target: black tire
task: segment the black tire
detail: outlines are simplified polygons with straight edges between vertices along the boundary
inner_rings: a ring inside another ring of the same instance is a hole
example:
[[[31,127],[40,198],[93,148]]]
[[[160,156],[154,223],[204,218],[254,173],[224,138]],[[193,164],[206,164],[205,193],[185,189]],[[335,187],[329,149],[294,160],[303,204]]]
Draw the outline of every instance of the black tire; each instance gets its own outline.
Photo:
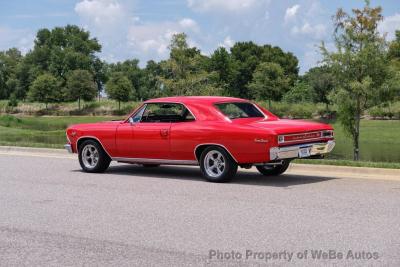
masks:
[[[159,164],[142,164],[143,167],[148,168],[153,168],[158,167],[161,165]]]
[[[100,144],[96,141],[92,140],[85,140],[79,147],[78,153],[79,161],[80,165],[83,170],[84,171],[90,173],[99,173],[103,172],[109,167],[111,160]],[[98,157],[97,161],[93,161],[91,158],[91,162],[93,166],[89,166],[90,162],[90,160],[85,161],[85,157],[83,154],[89,150],[90,148],[94,148],[98,153]]]
[[[201,171],[203,175],[207,181],[220,183],[221,182],[227,182],[231,180],[235,175],[237,171],[238,165],[226,151],[226,150],[220,147],[216,146],[208,146],[201,154],[199,163],[200,165]],[[211,170],[211,166],[209,166],[211,161],[217,165],[212,165],[219,169],[215,169]],[[211,159],[211,157],[216,155],[217,157]],[[206,166],[208,159],[208,167]]]
[[[284,159],[283,164],[281,164],[273,166],[263,165],[265,166],[256,166],[257,170],[262,174],[266,176],[275,176],[279,175],[283,173],[288,169],[290,162],[290,160],[285,160]]]

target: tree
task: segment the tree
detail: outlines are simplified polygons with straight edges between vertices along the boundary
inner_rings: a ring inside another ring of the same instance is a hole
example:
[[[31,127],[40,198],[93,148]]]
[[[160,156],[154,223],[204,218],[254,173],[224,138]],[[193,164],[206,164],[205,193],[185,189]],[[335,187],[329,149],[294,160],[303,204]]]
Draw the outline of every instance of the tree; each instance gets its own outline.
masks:
[[[136,97],[140,99],[144,98],[146,94],[143,89],[143,85],[141,84],[144,71],[140,69],[139,64],[139,60],[135,59],[131,60],[126,60],[122,62],[119,62],[115,64],[111,64],[109,67],[109,73],[111,74],[116,72],[120,72],[129,79],[132,85],[132,97]]]
[[[259,64],[269,62],[278,64],[283,70],[284,76],[289,79],[287,81],[292,87],[297,79],[298,75],[298,59],[291,53],[284,52],[281,48],[268,45],[260,46],[252,42],[237,42],[231,49],[231,56],[234,62],[234,68],[236,71],[233,79],[230,88],[235,95],[236,96],[244,98],[251,98],[252,96],[250,91],[248,91],[249,85],[252,81],[254,73]],[[284,90],[289,88],[280,88]],[[283,95],[284,91],[279,95]]]
[[[65,88],[68,74],[74,70],[86,70],[90,72],[94,81],[98,83],[98,87],[104,80],[101,71],[101,62],[95,54],[101,51],[101,47],[96,38],[90,38],[90,33],[74,25],[68,25],[64,27],[56,27],[52,29],[41,29],[37,32],[33,50],[27,53],[25,63],[29,65],[31,69],[36,70],[31,72],[31,75],[39,75],[45,73],[50,73],[60,81],[60,86]],[[32,77],[28,79],[33,80],[37,77]],[[61,100],[68,100],[66,97]]]
[[[106,84],[106,91],[109,97],[118,101],[118,110],[120,110],[120,105],[121,101],[125,102],[127,101],[132,97],[134,97],[134,92],[132,84],[130,80],[121,72],[116,72],[111,74],[111,76],[109,80]]]
[[[389,62],[386,53],[386,43],[383,37],[378,33],[377,28],[378,23],[382,20],[382,11],[381,7],[370,7],[368,0],[362,9],[352,9],[352,16],[341,9],[338,10],[335,17],[335,29],[334,38],[336,47],[336,51],[330,53],[322,43],[321,50],[324,57],[324,62],[331,68],[338,83],[332,96],[332,98],[338,106],[339,119],[344,128],[351,136],[353,140],[354,150],[354,160],[359,160],[360,156],[359,146],[360,128],[360,122],[363,112],[368,108],[381,102],[380,94],[389,77]]]
[[[396,30],[395,34],[396,38],[390,43],[389,48],[388,54],[389,58],[393,60],[400,61],[400,30]]]
[[[312,101],[315,103],[326,103],[326,110],[328,110],[328,106],[330,102],[328,97],[330,93],[331,93],[335,86],[335,78],[331,70],[326,66],[321,66],[312,68],[305,74],[303,78],[306,83],[310,86],[313,92],[313,97]]]
[[[5,99],[9,98],[11,94],[15,93],[18,88],[17,70],[20,63],[23,57],[19,50],[15,48],[12,48],[0,53],[0,99]]]
[[[161,62],[162,74],[159,78],[160,85],[164,94],[169,95],[219,95],[222,91],[217,82],[217,76],[215,72],[209,72],[205,69],[208,58],[202,55],[198,49],[194,47],[189,47],[186,40],[186,34],[180,33],[173,36],[169,47],[170,51],[170,59]]]
[[[163,71],[161,66],[162,65],[152,60],[150,60],[149,62],[148,60],[146,67],[143,71],[143,75],[141,77],[140,86],[138,90],[139,92],[140,98],[146,100],[150,98],[158,97],[162,96],[162,89],[159,77],[162,76]]]
[[[107,63],[100,60],[101,59],[95,58],[92,63],[92,70],[94,82],[95,82],[97,86],[98,98],[99,102],[100,100],[101,92],[103,89],[103,85],[106,83],[107,79]]]
[[[93,80],[93,76],[86,70],[73,70],[68,74],[67,79],[67,98],[71,100],[78,101],[78,109],[81,110],[81,99],[88,101],[93,100],[97,92],[95,84]]]
[[[289,103],[310,102],[312,102],[315,97],[314,92],[312,88],[307,82],[303,81],[299,81],[283,96],[282,100]]]
[[[218,86],[224,89],[224,94],[234,96],[238,95],[238,93],[233,91],[231,87],[234,79],[237,74],[237,66],[234,62],[231,56],[228,52],[224,47],[220,47],[214,51],[214,52],[211,56],[208,71],[211,72],[215,71],[218,76],[217,81]]]
[[[52,75],[48,73],[40,75],[36,78],[32,84],[28,93],[28,97],[31,101],[35,101],[45,103],[47,109],[49,103],[53,103],[59,101],[61,93],[61,91],[58,85],[58,80]]]
[[[259,65],[254,72],[252,81],[248,87],[253,97],[258,100],[263,100],[267,99],[269,103],[269,108],[271,108],[271,100],[278,100],[281,96],[282,92],[282,88],[288,88],[288,78],[284,76],[284,71],[280,65],[275,63],[270,63],[266,62]]]

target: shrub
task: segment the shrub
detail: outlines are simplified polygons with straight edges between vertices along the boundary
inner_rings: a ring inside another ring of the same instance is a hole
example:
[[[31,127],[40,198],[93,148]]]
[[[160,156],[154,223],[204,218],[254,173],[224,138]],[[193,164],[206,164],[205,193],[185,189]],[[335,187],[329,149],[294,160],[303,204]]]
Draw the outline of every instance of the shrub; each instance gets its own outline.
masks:
[[[373,117],[373,119],[379,118],[383,118],[385,116],[384,111],[381,107],[375,106],[371,108],[370,108],[368,112],[371,117]]]
[[[8,107],[17,107],[18,105],[18,99],[17,99],[15,94],[14,93],[12,94],[11,95],[7,104]]]

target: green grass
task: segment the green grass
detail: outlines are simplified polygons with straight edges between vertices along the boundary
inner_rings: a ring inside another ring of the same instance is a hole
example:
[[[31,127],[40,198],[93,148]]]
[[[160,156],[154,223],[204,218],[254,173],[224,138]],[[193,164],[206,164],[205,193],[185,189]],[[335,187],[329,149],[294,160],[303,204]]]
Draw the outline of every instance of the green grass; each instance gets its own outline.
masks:
[[[369,162],[387,162],[400,163],[400,120],[361,120],[360,146],[361,160]],[[330,159],[340,159],[351,160],[353,156],[353,146],[351,138],[344,132],[341,124],[337,122],[332,124],[335,130],[336,147],[329,156]]]
[[[0,145],[15,146],[41,147],[56,148],[61,148],[66,143],[65,130],[71,124],[96,122],[117,119],[121,119],[121,117],[99,117],[87,116],[65,117],[20,117],[9,115],[0,116]]]

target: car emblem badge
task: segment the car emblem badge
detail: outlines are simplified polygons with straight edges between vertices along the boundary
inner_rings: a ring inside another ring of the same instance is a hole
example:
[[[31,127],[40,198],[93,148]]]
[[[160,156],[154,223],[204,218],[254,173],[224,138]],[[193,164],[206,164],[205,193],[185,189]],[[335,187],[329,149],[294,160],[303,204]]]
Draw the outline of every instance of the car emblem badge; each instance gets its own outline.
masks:
[[[258,138],[254,139],[254,142],[259,143],[266,143],[269,141],[267,139],[263,139]]]

